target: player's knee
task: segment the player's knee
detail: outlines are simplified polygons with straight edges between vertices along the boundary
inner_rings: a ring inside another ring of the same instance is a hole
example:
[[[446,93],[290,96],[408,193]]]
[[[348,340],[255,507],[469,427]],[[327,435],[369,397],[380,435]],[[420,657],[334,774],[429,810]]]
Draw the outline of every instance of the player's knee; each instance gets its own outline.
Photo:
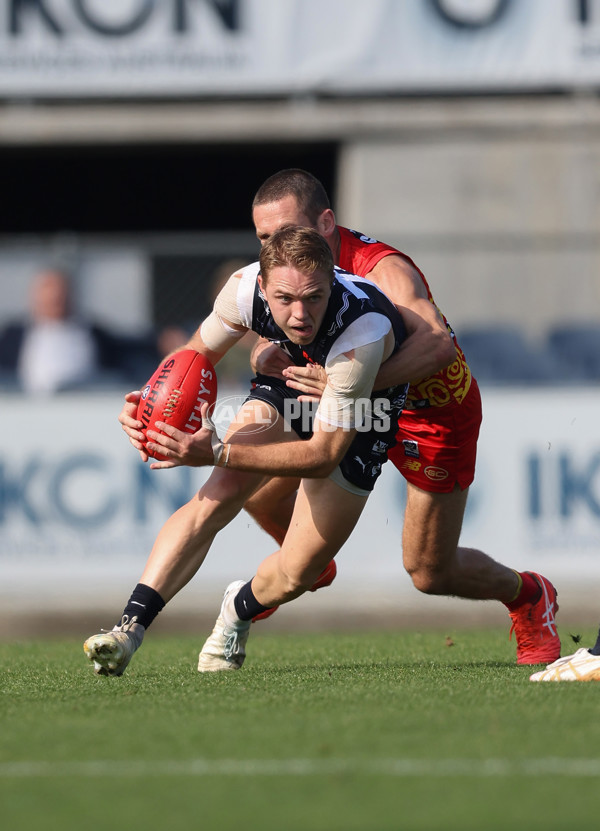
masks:
[[[211,475],[202,489],[210,494],[210,498],[215,498],[221,501],[234,501],[244,506],[254,493],[259,477],[253,478],[246,473],[230,470],[225,471],[215,467]]]
[[[446,594],[445,580],[443,574],[437,570],[421,566],[405,567],[412,580],[414,587],[419,591],[426,594],[435,595]]]
[[[196,495],[195,500],[203,521],[209,524],[212,520],[218,525],[228,521],[237,515],[242,508],[248,494],[247,487],[243,481],[234,476],[229,477],[211,478]]]

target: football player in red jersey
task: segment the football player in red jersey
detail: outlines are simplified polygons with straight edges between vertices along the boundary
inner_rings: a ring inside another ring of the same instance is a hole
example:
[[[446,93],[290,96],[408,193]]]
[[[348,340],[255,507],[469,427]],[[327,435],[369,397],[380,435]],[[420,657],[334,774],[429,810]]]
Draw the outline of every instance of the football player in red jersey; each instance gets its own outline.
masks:
[[[406,340],[397,354],[383,364],[375,382],[378,387],[404,379],[411,381],[407,405],[400,418],[396,445],[388,456],[407,481],[407,496],[402,543],[404,565],[417,589],[428,594],[499,600],[507,606],[517,639],[517,664],[546,663],[560,656],[560,644],[554,617],[557,607],[555,589],[547,579],[533,572],[518,572],[501,564],[480,550],[459,546],[459,541],[469,488],[474,478],[477,440],[482,416],[479,389],[448,322],[436,306],[424,275],[405,253],[360,233],[338,225],[323,186],[313,175],[297,168],[279,171],[264,182],[253,199],[252,213],[258,239],[263,245],[277,229],[290,224],[313,227],[327,240],[338,266],[375,282],[406,314],[412,311],[430,325]],[[286,530],[296,487],[292,479],[276,479],[255,494],[245,508],[278,540]],[[264,342],[258,344],[252,361],[260,374],[285,376],[291,386],[307,394],[319,394],[320,384],[315,368],[288,367],[282,351]]]
[[[416,588],[427,594],[498,600],[507,606],[517,639],[517,664],[549,663],[560,657],[560,643],[555,624],[556,592],[549,580],[534,572],[519,572],[502,565],[480,550],[458,546],[469,488],[474,478],[477,437],[481,420],[481,404],[478,387],[451,329],[434,302],[425,277],[410,258],[393,247],[338,225],[323,186],[314,176],[304,170],[292,169],[273,174],[258,190],[253,202],[253,218],[258,238],[263,245],[274,232],[287,225],[311,227],[327,240],[336,264],[377,284],[399,307],[411,333],[396,354],[381,366],[375,382],[376,389],[409,380],[408,405],[399,420],[396,446],[388,455],[407,481],[407,497],[402,543],[404,564]],[[298,480],[290,477],[269,480],[246,504],[246,508],[281,545],[292,514]],[[283,350],[261,342],[252,357],[258,375],[285,378],[290,386],[304,394],[319,396],[324,385],[316,366],[291,367]],[[139,393],[129,393],[119,419],[135,448],[143,451],[135,418]],[[333,561],[314,586],[328,585],[336,574]],[[410,324],[411,315],[428,325]]]

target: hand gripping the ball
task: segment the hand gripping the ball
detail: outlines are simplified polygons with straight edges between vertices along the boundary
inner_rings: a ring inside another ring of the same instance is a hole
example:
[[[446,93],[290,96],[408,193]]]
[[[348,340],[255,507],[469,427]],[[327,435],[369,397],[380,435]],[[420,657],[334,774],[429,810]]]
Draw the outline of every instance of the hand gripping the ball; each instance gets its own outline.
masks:
[[[193,349],[184,348],[167,357],[158,367],[141,391],[136,415],[145,438],[149,431],[157,431],[157,423],[164,423],[190,435],[195,434],[200,426],[200,411],[204,403],[215,403],[217,395],[217,379],[214,367],[205,355]],[[164,461],[168,458],[145,444],[148,455],[159,461]]]
[[[137,417],[137,413],[141,396],[141,391],[137,390],[125,394],[125,403],[118,418],[123,430],[127,435],[132,445],[139,451],[142,461],[146,462],[149,457],[145,449],[145,441],[146,437],[142,430],[142,423]]]
[[[201,407],[202,426],[197,432],[192,434],[186,433],[164,422],[157,421],[155,425],[160,432],[152,430],[147,430],[147,436],[149,440],[147,444],[148,449],[166,458],[162,461],[158,461],[151,464],[151,469],[164,469],[180,466],[192,466],[197,467],[210,465],[223,467],[227,466],[230,448],[230,444],[225,444],[219,439],[213,422],[209,414],[210,405],[206,403]]]

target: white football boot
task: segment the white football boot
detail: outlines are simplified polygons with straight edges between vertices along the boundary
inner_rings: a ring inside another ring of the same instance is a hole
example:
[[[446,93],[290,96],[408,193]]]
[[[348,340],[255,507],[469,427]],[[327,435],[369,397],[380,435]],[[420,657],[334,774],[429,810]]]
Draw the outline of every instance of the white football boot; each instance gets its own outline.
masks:
[[[83,648],[87,657],[93,664],[95,673],[99,675],[116,676],[121,676],[129,663],[134,653],[140,646],[144,637],[145,629],[141,624],[137,623],[137,616],[130,618],[125,614],[119,625],[115,626],[112,631],[104,632],[90,637],[85,641]]]
[[[246,654],[245,648],[252,620],[243,621],[236,617],[233,600],[245,582],[241,580],[230,583],[226,588],[220,612],[213,630],[199,654],[198,672],[213,672],[240,669],[245,660]]]
[[[542,670],[537,672],[530,676],[530,681],[600,681],[600,656],[591,654],[586,648],[581,648],[571,655],[560,658]]]

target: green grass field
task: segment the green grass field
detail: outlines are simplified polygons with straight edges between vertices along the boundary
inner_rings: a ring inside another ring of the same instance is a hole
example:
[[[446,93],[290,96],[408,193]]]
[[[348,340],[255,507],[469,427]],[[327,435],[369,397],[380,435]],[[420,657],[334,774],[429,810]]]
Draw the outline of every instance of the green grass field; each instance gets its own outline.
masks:
[[[242,671],[200,676],[194,667],[201,638],[150,636],[122,679],[96,677],[85,662],[79,639],[0,644],[2,676],[0,799],[3,828],[67,831],[110,827],[178,831],[200,828],[209,831],[384,831],[396,829],[595,829],[599,826],[600,736],[599,713],[600,684],[531,684],[528,669],[514,665],[514,643],[509,643],[506,630],[340,634],[270,634],[256,631],[249,640],[249,657]],[[583,630],[588,643],[595,632]]]

